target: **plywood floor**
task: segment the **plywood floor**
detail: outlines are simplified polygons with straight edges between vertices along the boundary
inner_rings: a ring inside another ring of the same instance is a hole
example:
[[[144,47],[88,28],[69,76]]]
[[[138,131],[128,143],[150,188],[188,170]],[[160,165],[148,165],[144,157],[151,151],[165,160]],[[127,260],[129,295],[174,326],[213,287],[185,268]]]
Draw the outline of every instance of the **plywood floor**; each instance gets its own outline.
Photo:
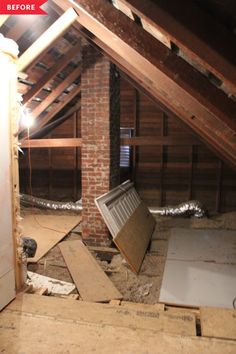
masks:
[[[104,304],[85,303],[74,300],[59,299],[43,296],[24,294],[11,303],[5,310],[0,313],[0,352],[11,354],[36,354],[53,353],[58,354],[71,353],[120,353],[137,354],[141,353],[172,354],[186,354],[209,353],[209,347],[212,354],[231,354],[236,352],[236,342],[221,339],[197,337],[192,331],[193,325],[193,314],[179,313],[161,311],[159,307],[146,310],[142,307],[133,308]]]

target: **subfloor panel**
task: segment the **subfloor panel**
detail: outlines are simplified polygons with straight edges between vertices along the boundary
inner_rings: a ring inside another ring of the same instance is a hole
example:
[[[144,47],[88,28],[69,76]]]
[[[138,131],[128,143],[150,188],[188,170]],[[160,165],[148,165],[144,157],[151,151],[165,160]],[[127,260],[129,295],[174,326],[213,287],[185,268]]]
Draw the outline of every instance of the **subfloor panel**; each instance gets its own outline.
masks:
[[[171,230],[171,236],[169,241],[167,259],[187,260],[196,261],[209,261],[226,264],[235,263],[236,265],[236,231],[220,230],[198,230],[179,228],[175,228]]]
[[[234,300],[236,296],[236,232],[223,230],[196,230],[177,228],[171,230],[171,235],[169,242],[167,256],[159,301],[177,304],[193,306],[208,306],[232,308]]]
[[[236,295],[236,265],[219,264],[204,262],[168,260],[166,262],[159,300],[161,302],[184,305],[195,306],[211,306],[218,307],[233,308],[233,301]]]
[[[0,313],[0,352],[10,354],[30,353],[39,354],[50,353],[54,354],[101,353],[106,354],[111,353],[147,354],[151,353],[160,354],[188,354],[209,353],[209,347],[211,354],[231,354],[236,352],[236,342],[231,340],[224,340],[213,338],[205,338],[181,333],[181,321],[188,324],[192,315],[182,315],[171,312],[164,315],[164,311],[155,309],[151,311],[130,309],[106,304],[82,303],[80,301],[51,298],[45,296],[31,295],[26,295],[17,298],[10,306]],[[167,333],[163,325],[173,328],[173,323],[177,321],[175,328],[179,334]],[[161,327],[157,326],[160,321]],[[137,322],[137,317],[141,318]]]

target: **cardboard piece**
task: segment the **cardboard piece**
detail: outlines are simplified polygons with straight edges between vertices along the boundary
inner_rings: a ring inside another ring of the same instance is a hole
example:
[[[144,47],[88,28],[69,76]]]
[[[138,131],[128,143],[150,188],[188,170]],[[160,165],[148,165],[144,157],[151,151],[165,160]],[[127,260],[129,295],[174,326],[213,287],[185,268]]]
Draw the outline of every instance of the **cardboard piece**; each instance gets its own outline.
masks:
[[[21,224],[23,235],[31,237],[37,242],[37,249],[35,257],[31,258],[28,258],[28,262],[35,263],[41,258],[53,247],[62,239],[81,221],[81,215],[76,216],[60,215],[52,215],[34,214],[32,215],[26,215],[22,221]]]

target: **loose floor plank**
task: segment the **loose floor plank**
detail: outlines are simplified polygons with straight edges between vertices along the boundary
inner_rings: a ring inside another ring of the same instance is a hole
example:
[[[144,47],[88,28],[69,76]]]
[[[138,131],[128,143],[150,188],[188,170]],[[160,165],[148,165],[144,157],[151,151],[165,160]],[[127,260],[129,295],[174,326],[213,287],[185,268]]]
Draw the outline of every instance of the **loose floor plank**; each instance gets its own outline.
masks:
[[[81,215],[76,216],[72,215],[71,216],[65,215],[49,215],[35,214],[33,215],[25,215],[21,223],[22,228],[24,236],[28,236],[33,238],[37,243],[37,249],[35,257],[31,258],[28,258],[28,262],[35,263],[42,257],[53,247],[62,239],[81,221]]]
[[[120,293],[113,284],[100,267],[94,258],[83,243],[84,242],[78,241],[67,241],[59,244],[60,249],[76,286],[81,296],[84,301],[101,302],[107,302],[113,299],[122,299],[122,295]]]
[[[156,222],[152,215],[147,208],[143,202],[137,208],[117,235],[113,240],[116,245],[132,269],[136,274],[139,272],[144,257],[154,229]]]
[[[87,304],[83,302],[75,301],[69,301],[47,297],[40,297],[32,295],[25,295],[12,303],[9,308],[0,313],[0,321],[1,325],[0,338],[0,351],[10,354],[15,354],[20,352],[37,354],[56,353],[85,353],[89,354],[94,352],[106,354],[113,352],[114,354],[123,353],[137,354],[141,353],[152,354],[190,354],[208,353],[215,354],[231,354],[236,352],[236,342],[211,338],[206,338],[186,336],[164,333],[157,330],[151,330],[127,327],[122,327],[122,323],[117,325],[109,323],[105,324],[103,320],[104,314],[108,320],[110,312],[106,310],[114,307],[104,304]],[[97,307],[101,308],[100,314],[97,313],[97,322],[91,320],[91,313]],[[75,308],[80,309],[84,307],[84,320],[81,319],[81,309],[75,312]],[[135,324],[142,324],[141,320]],[[86,315],[86,310],[90,317]]]
[[[200,309],[200,313],[201,325],[202,336],[209,337],[223,338],[228,339],[232,339],[236,340],[236,310],[225,309],[217,308],[209,308],[205,307]]]

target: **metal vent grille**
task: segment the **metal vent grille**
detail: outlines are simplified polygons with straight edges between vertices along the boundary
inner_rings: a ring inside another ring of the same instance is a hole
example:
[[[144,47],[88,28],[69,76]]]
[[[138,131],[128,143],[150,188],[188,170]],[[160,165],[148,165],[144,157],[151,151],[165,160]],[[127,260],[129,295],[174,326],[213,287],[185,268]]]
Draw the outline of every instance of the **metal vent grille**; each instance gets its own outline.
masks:
[[[95,199],[95,203],[103,217],[108,227],[110,232],[114,238],[125,224],[130,217],[134,212],[141,202],[141,200],[135,189],[133,185],[130,181],[127,181],[100,197]]]
[[[131,153],[131,147],[127,145],[120,147],[120,167],[130,167]],[[132,133],[133,129],[131,128],[120,128],[120,137],[123,138],[128,138],[132,137]]]

